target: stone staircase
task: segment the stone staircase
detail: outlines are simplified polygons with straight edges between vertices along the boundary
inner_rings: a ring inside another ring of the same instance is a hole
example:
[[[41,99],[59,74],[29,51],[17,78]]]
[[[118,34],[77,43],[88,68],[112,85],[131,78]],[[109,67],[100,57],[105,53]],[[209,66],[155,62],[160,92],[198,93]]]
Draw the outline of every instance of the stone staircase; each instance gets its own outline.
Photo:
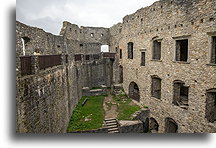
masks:
[[[105,119],[105,123],[108,128],[108,133],[119,133],[118,123],[116,119],[115,118],[111,118],[109,119]]]

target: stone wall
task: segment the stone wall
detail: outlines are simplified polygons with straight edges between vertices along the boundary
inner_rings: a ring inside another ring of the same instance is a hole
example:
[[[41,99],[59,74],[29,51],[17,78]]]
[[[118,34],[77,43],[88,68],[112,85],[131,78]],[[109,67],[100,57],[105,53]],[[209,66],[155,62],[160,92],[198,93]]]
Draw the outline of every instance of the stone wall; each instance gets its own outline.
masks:
[[[83,54],[81,60],[75,62],[75,54],[85,53],[85,52],[80,45],[81,41],[66,37],[66,35],[60,36],[53,35],[42,30],[43,29],[28,26],[19,22],[16,22],[16,86],[17,92],[16,96],[17,110],[17,118],[16,131],[20,133],[24,132],[35,133],[54,133],[65,132],[72,112],[82,95],[82,88],[87,86],[91,88],[100,86],[101,85],[111,86],[112,80],[112,71],[113,60],[110,58],[104,58],[99,52],[101,43],[85,43],[86,47],[91,49],[87,54],[91,55],[89,60],[86,61]],[[60,65],[49,67],[44,69],[40,69],[39,64],[39,56],[49,55],[49,56],[61,54],[61,61]],[[26,56],[30,57],[31,72],[26,75],[21,75],[21,58]],[[97,53],[100,59],[94,59],[92,55]]]
[[[59,36],[53,35],[38,28],[28,26],[16,21],[16,81],[17,93],[16,97],[17,105],[17,132],[64,132],[68,120],[73,109],[82,95],[82,88],[86,86],[90,88],[104,84],[111,87],[111,83],[120,83],[120,64],[123,69],[123,87],[126,93],[128,93],[130,82],[137,83],[140,97],[140,103],[149,107],[150,111],[150,117],[154,119],[158,124],[158,133],[164,133],[166,128],[165,120],[175,121],[178,128],[177,132],[182,133],[192,133],[215,132],[215,124],[209,122],[206,118],[206,112],[207,90],[215,90],[215,63],[212,63],[211,54],[213,41],[216,35],[215,22],[215,0],[162,0],[156,2],[150,6],[137,10],[135,13],[125,16],[122,23],[118,23],[110,28],[92,27],[79,27],[68,22],[64,22]],[[35,55],[46,55],[61,54],[63,62],[59,66],[44,70],[37,70],[37,66],[33,67],[34,73],[25,77],[21,76],[20,57],[25,54],[30,56]],[[186,109],[174,104],[173,105],[174,90],[173,85],[176,80],[181,81],[188,87],[188,106]],[[115,60],[108,58],[92,59],[86,62],[83,58],[85,54],[96,54],[100,53],[100,46],[105,44],[110,45],[110,52],[117,53]],[[51,119],[46,121],[45,125],[42,128],[42,118],[48,117],[52,117],[50,112],[40,116],[43,112],[44,106],[48,105],[50,98],[54,98],[54,105],[46,108],[56,113],[55,121]],[[160,92],[160,97],[156,98],[151,95],[152,77],[156,77],[161,79]],[[133,42],[133,58],[128,60],[128,43]],[[181,52],[180,44],[181,40],[187,41],[187,51]],[[141,65],[141,53],[145,51],[145,66]],[[75,61],[75,54],[83,54],[81,61]],[[158,59],[153,59],[153,51],[161,50],[155,54],[160,55]],[[34,116],[38,119],[38,123],[29,122]],[[184,61],[179,61],[179,54],[184,54]],[[44,89],[52,89],[49,94],[43,93]],[[153,50],[154,42],[158,42],[157,49]],[[119,58],[120,49],[122,49],[122,59]],[[48,77],[54,77],[52,81],[48,81]],[[34,99],[29,97],[30,94],[34,94]],[[66,55],[69,61],[66,64]],[[29,100],[37,102],[32,104]],[[37,108],[35,104],[40,104]],[[56,86],[57,84],[63,87]]]
[[[82,131],[68,132],[71,133],[108,133],[108,128],[104,127],[102,128],[90,130]]]
[[[24,76],[18,80],[17,93],[19,94],[17,97],[17,132],[43,133],[55,133],[64,132],[67,127],[67,123],[69,120],[68,100],[67,87],[66,76],[66,72],[65,68],[61,65],[56,67],[55,67],[42,71],[35,75]]]
[[[114,78],[114,82],[118,82],[119,73],[118,69],[119,65],[123,65],[123,87],[127,94],[128,93],[129,85],[132,81],[138,84],[140,96],[140,102],[145,105],[149,106],[151,111],[150,116],[157,120],[159,124],[159,132],[161,133],[165,132],[165,118],[170,117],[178,124],[178,132],[181,133],[208,132],[215,132],[215,126],[213,123],[209,123],[205,117],[206,95],[206,89],[215,88],[215,64],[210,64],[211,37],[216,35],[215,32],[215,4],[214,0],[161,0],[152,5],[138,10],[134,13],[124,17],[123,22],[116,25],[110,28],[111,40],[110,52],[115,52],[117,47],[123,51],[123,58],[119,60],[119,51],[118,53],[115,65]],[[176,80],[180,80],[184,82],[186,86],[189,86],[189,95],[188,102],[189,106],[187,110],[173,104],[173,82]],[[175,60],[176,48],[176,40],[180,40],[183,39],[188,39],[188,58],[186,62],[177,61]],[[159,99],[152,97],[151,92],[151,85],[152,81],[151,76],[158,76],[161,80],[161,98]],[[161,42],[161,60],[152,60],[153,44],[154,39]],[[127,43],[134,42],[134,47],[133,52],[134,58],[128,60]],[[145,52],[145,66],[141,66],[141,52]]]
[[[140,120],[130,121],[125,120],[121,120],[117,122],[119,122],[119,129],[120,133],[143,133],[143,122],[139,121]]]
[[[88,53],[96,54],[101,52],[101,45],[110,45],[110,35],[109,28],[97,27],[85,27],[81,26],[80,28],[76,25],[65,21],[64,23],[63,21],[63,26],[61,30],[60,35],[64,35],[67,39],[75,40],[79,41],[80,45],[80,50],[79,52],[83,54],[90,54]]]

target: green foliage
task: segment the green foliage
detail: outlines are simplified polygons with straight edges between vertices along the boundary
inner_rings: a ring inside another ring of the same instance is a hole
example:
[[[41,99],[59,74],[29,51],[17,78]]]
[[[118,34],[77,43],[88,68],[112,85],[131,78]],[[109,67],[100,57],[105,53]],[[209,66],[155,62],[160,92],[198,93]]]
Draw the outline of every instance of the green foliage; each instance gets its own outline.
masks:
[[[84,101],[86,97],[82,97],[78,104],[74,110],[71,117],[68,127],[67,131],[70,132],[74,131],[78,131],[94,129],[101,128],[103,123],[104,118],[104,114],[103,105],[104,96],[90,96],[84,106],[81,105],[83,101]]]

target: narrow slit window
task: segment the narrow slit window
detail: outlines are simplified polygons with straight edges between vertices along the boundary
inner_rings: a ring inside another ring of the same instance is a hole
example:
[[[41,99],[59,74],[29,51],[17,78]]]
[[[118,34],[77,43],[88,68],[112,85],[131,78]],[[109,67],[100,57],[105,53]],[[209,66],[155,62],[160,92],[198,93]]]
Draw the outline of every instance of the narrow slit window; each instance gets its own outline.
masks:
[[[120,59],[122,59],[122,49],[120,49]]]
[[[215,54],[216,48],[215,44],[216,46],[216,37],[214,36],[212,37],[211,48],[211,58],[210,56],[211,60],[210,58],[210,63],[215,64],[216,64],[216,60],[215,59],[216,55]]]
[[[145,66],[145,52],[141,52],[141,66]]]
[[[128,44],[128,59],[133,59],[133,44],[134,43],[130,42]]]

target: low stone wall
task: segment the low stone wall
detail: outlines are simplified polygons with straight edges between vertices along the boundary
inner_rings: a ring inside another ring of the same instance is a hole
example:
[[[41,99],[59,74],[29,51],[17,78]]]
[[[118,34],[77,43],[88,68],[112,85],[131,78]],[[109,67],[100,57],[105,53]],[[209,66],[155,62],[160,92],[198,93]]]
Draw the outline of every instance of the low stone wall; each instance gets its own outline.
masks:
[[[148,108],[144,108],[139,111],[135,112],[132,116],[132,120],[140,120],[143,124],[143,130],[146,134],[149,130],[149,124],[150,110]]]
[[[119,123],[119,127],[120,133],[143,133],[143,122],[139,120],[133,121],[122,120],[118,121]]]
[[[150,114],[150,110],[146,108],[144,108],[136,112],[132,115],[132,119],[135,120],[140,120],[144,122],[145,122],[148,117],[149,119]]]
[[[108,94],[107,91],[108,93],[107,88],[106,86],[102,86],[101,89],[96,89],[90,90],[89,87],[83,87],[82,90],[82,95],[85,96],[92,96],[107,95]]]
[[[79,131],[69,132],[67,133],[108,133],[108,128],[107,127],[103,127],[103,128],[96,129],[83,131]]]

